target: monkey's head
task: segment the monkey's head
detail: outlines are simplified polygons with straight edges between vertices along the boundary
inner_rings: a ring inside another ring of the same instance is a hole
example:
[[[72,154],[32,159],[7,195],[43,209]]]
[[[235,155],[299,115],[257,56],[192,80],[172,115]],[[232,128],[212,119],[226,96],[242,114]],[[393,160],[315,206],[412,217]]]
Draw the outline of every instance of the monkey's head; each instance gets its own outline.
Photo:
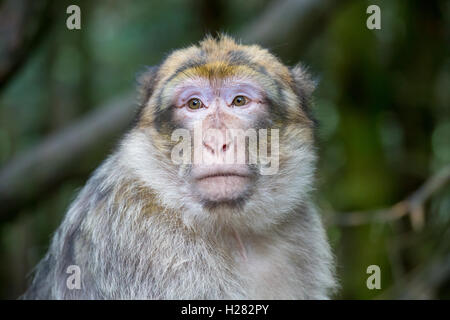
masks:
[[[260,227],[277,222],[301,204],[310,188],[314,165],[313,136],[313,122],[308,113],[309,99],[314,86],[302,68],[298,66],[291,68],[284,65],[273,55],[259,46],[238,44],[228,36],[221,36],[217,39],[208,37],[197,45],[176,51],[169,55],[160,66],[150,68],[140,77],[140,102],[142,107],[135,126],[123,143],[126,156],[123,161],[135,170],[136,174],[155,191],[158,200],[166,208],[183,209],[185,220],[200,220],[215,223],[219,221],[237,226]]]

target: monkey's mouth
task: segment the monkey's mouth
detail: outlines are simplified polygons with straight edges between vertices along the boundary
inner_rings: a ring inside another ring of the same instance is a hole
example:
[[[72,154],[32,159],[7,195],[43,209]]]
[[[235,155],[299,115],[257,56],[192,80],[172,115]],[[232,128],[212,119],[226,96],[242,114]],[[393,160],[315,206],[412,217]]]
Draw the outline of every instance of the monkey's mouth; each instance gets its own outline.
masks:
[[[247,168],[241,167],[226,168],[226,171],[222,168],[208,168],[203,167],[193,171],[193,177],[195,181],[196,191],[201,198],[203,200],[215,202],[228,201],[240,198],[247,192],[248,188],[251,183],[252,179],[251,171]]]
[[[244,165],[219,165],[213,164],[215,165],[198,166],[194,166],[192,172],[192,176],[194,180],[199,181],[207,179],[218,178],[250,178],[252,173],[248,166]]]
[[[248,174],[231,173],[225,172],[219,172],[217,173],[207,174],[196,177],[196,180],[200,181],[205,179],[212,178],[224,177],[225,178],[230,177],[246,178],[250,178],[250,175]]]

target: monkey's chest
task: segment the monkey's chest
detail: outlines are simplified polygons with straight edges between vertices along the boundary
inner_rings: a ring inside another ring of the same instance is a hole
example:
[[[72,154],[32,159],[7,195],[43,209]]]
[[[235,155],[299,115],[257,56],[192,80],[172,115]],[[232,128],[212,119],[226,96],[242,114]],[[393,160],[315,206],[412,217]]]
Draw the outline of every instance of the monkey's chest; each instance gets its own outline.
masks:
[[[243,283],[245,299],[278,299],[301,298],[301,289],[299,285],[298,266],[293,263],[283,252],[261,252],[248,250],[245,258],[240,257],[236,259],[236,270],[238,277]]]

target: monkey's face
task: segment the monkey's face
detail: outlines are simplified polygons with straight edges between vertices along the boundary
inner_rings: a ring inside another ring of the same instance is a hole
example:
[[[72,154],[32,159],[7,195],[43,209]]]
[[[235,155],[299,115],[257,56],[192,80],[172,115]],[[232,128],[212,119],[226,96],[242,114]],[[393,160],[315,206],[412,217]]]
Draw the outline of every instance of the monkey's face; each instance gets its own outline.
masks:
[[[151,144],[153,150],[145,155],[138,151],[142,168],[145,159],[150,158],[160,168],[148,173],[146,179],[168,199],[167,203],[175,199],[182,205],[193,200],[204,207],[210,208],[219,205],[240,207],[254,205],[255,210],[266,202],[283,201],[282,192],[288,192],[291,199],[298,199],[298,190],[306,190],[310,180],[314,155],[312,149],[312,122],[307,113],[305,105],[312,90],[307,77],[300,68],[289,69],[266,50],[256,46],[237,45],[231,38],[223,37],[219,40],[205,39],[200,45],[173,52],[159,67],[144,74],[141,92],[143,106],[136,129],[146,135],[140,141],[142,151],[146,144]]]
[[[242,76],[235,75],[231,77],[209,79],[201,77],[190,77],[179,83],[174,89],[174,106],[172,119],[177,126],[188,130],[192,139],[191,165],[185,173],[195,196],[206,203],[219,202],[229,202],[243,199],[250,194],[251,188],[258,174],[255,169],[256,163],[250,163],[249,148],[249,143],[257,143],[246,138],[242,133],[253,134],[256,138],[258,127],[268,119],[268,108],[263,89],[257,82]]]

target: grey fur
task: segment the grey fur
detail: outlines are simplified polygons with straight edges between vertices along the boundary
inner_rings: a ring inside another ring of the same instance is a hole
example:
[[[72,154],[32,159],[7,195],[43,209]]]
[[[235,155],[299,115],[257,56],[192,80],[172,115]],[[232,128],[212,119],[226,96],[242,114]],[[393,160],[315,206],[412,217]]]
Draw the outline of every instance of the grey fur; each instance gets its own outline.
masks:
[[[182,226],[178,224],[183,214],[183,205],[176,204],[180,211],[165,210],[143,217],[149,199],[140,198],[143,186],[139,181],[139,174],[129,166],[129,162],[121,161],[121,155],[128,152],[122,147],[97,170],[72,204],[64,220],[54,236],[48,253],[37,267],[32,284],[22,298],[29,299],[239,299],[243,298],[302,299],[326,299],[335,285],[333,274],[333,260],[320,219],[305,194],[289,207],[280,220],[251,228],[244,228],[238,231],[247,248],[248,258],[240,258],[236,245],[226,228],[208,226],[195,221]],[[82,273],[82,286],[80,290],[67,288],[66,282],[69,275],[66,271],[69,265],[79,265]],[[285,211],[282,205],[273,204],[271,208],[262,203],[258,208],[265,207],[268,212],[259,212],[262,221],[265,215],[279,215],[269,210]],[[131,133],[124,141],[123,145],[138,143],[135,134]],[[152,200],[163,204],[165,200]],[[286,178],[292,179],[287,171]],[[201,232],[202,228],[211,232]]]

